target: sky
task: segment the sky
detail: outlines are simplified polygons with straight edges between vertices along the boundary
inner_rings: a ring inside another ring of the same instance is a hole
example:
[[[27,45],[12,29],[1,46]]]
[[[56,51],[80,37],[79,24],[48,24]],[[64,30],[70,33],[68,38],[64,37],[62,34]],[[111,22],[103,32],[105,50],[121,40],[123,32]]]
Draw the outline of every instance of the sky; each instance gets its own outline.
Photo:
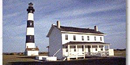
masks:
[[[46,48],[49,44],[49,38],[46,37],[47,33],[48,33],[50,28],[52,24],[56,24],[57,19],[58,20],[60,21],[62,26],[80,27],[83,28],[89,28],[93,29],[95,25],[98,26],[99,31],[100,31],[107,34],[105,36],[105,41],[106,43],[110,43],[110,48],[117,49],[122,49],[126,48],[126,38],[127,40],[126,33],[126,0],[3,0],[3,52],[24,52],[25,48],[26,34],[27,16],[27,13],[26,9],[28,8],[28,3],[32,2],[34,5],[35,13],[34,11],[34,16],[35,42],[36,46],[38,46],[40,50],[40,52],[46,52],[49,50]]]

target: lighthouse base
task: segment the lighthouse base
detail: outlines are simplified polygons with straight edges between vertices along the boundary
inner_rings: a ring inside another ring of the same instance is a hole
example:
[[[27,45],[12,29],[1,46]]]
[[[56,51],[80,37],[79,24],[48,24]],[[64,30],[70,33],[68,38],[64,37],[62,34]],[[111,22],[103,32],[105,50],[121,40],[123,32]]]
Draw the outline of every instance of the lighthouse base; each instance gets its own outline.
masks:
[[[28,56],[38,56],[39,54],[39,49],[35,48],[27,48],[25,51],[25,55]]]

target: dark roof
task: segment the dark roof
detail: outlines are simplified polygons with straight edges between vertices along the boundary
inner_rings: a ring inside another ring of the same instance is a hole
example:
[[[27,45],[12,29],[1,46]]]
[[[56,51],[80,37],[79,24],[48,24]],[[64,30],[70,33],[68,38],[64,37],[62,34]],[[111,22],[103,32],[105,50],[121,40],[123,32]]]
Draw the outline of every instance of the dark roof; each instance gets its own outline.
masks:
[[[69,45],[72,44],[70,45],[75,44],[109,44],[109,43],[97,42],[81,42],[71,41],[65,44],[62,45]]]
[[[99,31],[95,31],[94,29],[85,28],[82,28],[72,27],[60,26],[60,30],[63,31],[68,31],[77,32],[90,33],[92,33],[103,34],[105,34]],[[56,27],[57,27],[57,26],[56,25]]]
[[[52,25],[52,26],[47,35],[48,38],[51,33],[54,27],[58,28],[60,31],[73,32],[86,33],[90,33],[99,34],[103,34],[103,35],[105,34],[99,31],[95,31],[94,29],[84,28],[72,27],[62,26],[61,25],[59,29],[56,25]]]

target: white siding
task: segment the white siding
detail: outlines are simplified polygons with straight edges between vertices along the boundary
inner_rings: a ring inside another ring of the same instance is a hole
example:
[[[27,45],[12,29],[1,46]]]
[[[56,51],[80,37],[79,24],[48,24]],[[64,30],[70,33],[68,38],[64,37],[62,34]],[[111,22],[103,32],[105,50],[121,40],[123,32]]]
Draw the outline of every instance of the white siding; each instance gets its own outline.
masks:
[[[33,13],[28,13],[28,19],[26,20],[33,20],[34,18]]]
[[[56,55],[58,59],[61,59],[63,55],[62,52],[62,44],[61,35],[60,31],[56,28],[54,26],[54,28],[51,33],[49,37],[49,56],[53,56],[59,49],[61,49]]]
[[[77,41],[84,42],[104,42],[104,36],[100,36],[92,35],[88,35],[76,34],[71,34],[63,33],[62,36],[62,44],[64,44],[71,41]],[[65,35],[68,35],[68,40],[65,40]],[[75,35],[76,36],[76,40],[73,40],[73,36]],[[84,40],[82,40],[82,35],[84,38]],[[89,40],[88,41],[87,36],[89,36]],[[94,37],[96,37],[96,41],[94,39]],[[100,37],[102,37],[102,41],[100,39]]]
[[[35,43],[26,43],[26,49],[27,47],[30,48],[35,48]]]
[[[28,26],[27,31],[27,35],[34,35],[34,28],[30,27],[30,29]]]

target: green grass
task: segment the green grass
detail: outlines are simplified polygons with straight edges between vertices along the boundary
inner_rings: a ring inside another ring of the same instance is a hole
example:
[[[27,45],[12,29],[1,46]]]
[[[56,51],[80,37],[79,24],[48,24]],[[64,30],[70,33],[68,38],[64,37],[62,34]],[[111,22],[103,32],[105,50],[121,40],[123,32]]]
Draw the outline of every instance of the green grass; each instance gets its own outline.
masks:
[[[36,61],[35,58],[36,57],[29,57],[22,55],[3,55],[3,65],[5,65],[9,62],[27,62]],[[43,56],[47,56],[49,54],[45,53],[41,53],[38,55]]]
[[[22,61],[22,62],[35,61],[33,58],[26,58],[25,56],[13,55],[3,55],[3,65],[5,65],[9,62],[18,62]]]
[[[114,51],[114,56],[121,56],[126,57],[126,51]]]

